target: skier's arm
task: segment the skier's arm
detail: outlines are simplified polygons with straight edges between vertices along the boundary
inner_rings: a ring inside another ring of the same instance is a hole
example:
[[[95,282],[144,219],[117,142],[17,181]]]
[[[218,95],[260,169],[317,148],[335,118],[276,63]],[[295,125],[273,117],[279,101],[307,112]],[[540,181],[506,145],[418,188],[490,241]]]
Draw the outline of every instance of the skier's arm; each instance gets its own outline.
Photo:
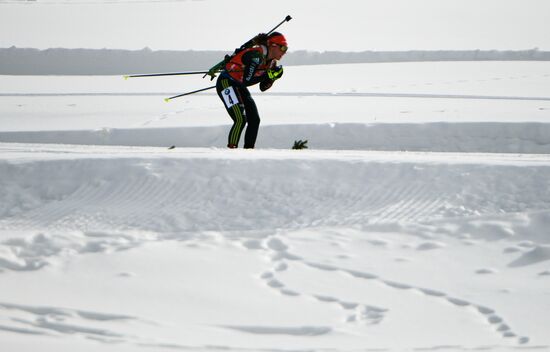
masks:
[[[245,54],[244,54],[242,59],[244,66],[243,79],[243,83],[252,83],[253,79],[255,78],[255,74],[263,59],[261,54],[257,51],[251,51]]]
[[[280,78],[283,74],[283,67],[279,65],[280,66],[274,66],[274,67],[267,70],[264,80],[260,83],[260,89],[262,92],[267,90],[273,85],[274,81]]]

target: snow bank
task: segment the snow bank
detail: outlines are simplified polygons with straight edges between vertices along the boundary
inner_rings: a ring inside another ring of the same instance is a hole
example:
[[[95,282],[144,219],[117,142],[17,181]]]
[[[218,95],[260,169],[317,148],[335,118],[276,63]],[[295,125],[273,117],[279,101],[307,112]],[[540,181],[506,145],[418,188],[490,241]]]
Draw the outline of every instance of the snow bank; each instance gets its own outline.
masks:
[[[188,149],[10,144],[0,144],[3,159],[0,163],[0,278],[3,288],[0,301],[0,333],[3,345],[20,350],[69,351],[78,346],[79,350],[126,351],[145,346],[158,350],[303,350],[372,348],[377,349],[459,349],[548,348],[545,320],[549,255],[550,161],[546,155],[479,154],[265,150]]]
[[[323,149],[375,150],[398,151],[476,152],[511,153],[550,153],[550,125],[539,123],[488,123],[440,123],[408,124],[340,124],[274,125],[261,127],[257,147],[262,148],[290,148],[295,140],[308,140],[310,149]],[[4,132],[0,132],[0,141],[5,142],[85,144],[92,145],[154,146],[201,147],[224,147],[229,126],[216,126],[212,127],[115,129],[72,131]]]
[[[357,153],[348,155],[336,153],[277,151],[236,152],[230,159],[223,149],[218,152],[139,148],[124,158],[113,157],[109,148],[91,148],[97,154],[90,158],[79,153],[91,149],[75,147],[57,147],[57,153],[66,149],[69,159],[16,163],[0,162],[0,172],[3,176],[0,182],[3,198],[0,217],[12,226],[20,221],[29,226],[100,230],[104,227],[162,232],[209,230],[227,231],[350,225],[408,221],[431,221],[442,218],[531,211],[550,208],[550,167],[525,158],[481,156],[476,159],[466,155],[440,156],[453,162],[431,165],[430,160],[439,160],[432,156],[424,159],[412,153],[408,162],[399,162],[388,155]],[[497,165],[483,165],[481,160],[498,161]],[[532,167],[517,167],[524,163]]]
[[[257,147],[262,148],[290,148],[295,140],[308,140],[312,149],[346,149],[363,150],[540,153],[550,153],[549,100],[550,62],[439,62],[432,63],[366,64],[287,67],[284,77],[269,92],[261,93],[251,88],[262,118]],[[217,96],[211,93],[181,98],[166,104],[161,97],[204,87],[207,83],[199,75],[125,80],[115,76],[75,77],[53,76],[0,76],[0,142],[13,142],[140,146],[225,147],[230,120]]]

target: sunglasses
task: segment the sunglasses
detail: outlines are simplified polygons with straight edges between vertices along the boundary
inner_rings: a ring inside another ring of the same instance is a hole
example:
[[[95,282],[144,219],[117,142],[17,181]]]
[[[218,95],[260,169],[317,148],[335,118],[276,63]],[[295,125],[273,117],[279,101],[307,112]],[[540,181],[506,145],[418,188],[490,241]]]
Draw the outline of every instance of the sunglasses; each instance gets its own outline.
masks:
[[[272,46],[278,46],[281,51],[281,52],[286,53],[288,49],[288,47],[286,45],[272,44]]]

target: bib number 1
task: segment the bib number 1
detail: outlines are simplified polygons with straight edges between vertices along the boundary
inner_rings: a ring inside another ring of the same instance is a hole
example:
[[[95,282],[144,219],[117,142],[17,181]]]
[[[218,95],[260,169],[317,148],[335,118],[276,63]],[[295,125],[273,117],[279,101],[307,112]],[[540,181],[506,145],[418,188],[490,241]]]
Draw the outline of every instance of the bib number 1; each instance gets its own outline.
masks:
[[[226,107],[229,108],[236,104],[240,103],[239,102],[233,87],[229,87],[225,89],[224,90],[222,96],[223,96]]]

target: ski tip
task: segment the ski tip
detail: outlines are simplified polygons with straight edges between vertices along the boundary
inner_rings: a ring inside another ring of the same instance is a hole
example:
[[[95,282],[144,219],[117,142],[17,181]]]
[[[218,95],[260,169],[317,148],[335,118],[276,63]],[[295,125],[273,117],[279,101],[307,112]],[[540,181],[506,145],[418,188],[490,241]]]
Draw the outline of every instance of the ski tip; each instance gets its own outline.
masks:
[[[170,100],[170,98],[165,98],[164,100],[165,102],[169,102]]]
[[[129,75],[124,75],[123,77],[126,81],[130,76]]]
[[[169,147],[168,150],[170,150],[175,149],[175,145],[173,145]]]

